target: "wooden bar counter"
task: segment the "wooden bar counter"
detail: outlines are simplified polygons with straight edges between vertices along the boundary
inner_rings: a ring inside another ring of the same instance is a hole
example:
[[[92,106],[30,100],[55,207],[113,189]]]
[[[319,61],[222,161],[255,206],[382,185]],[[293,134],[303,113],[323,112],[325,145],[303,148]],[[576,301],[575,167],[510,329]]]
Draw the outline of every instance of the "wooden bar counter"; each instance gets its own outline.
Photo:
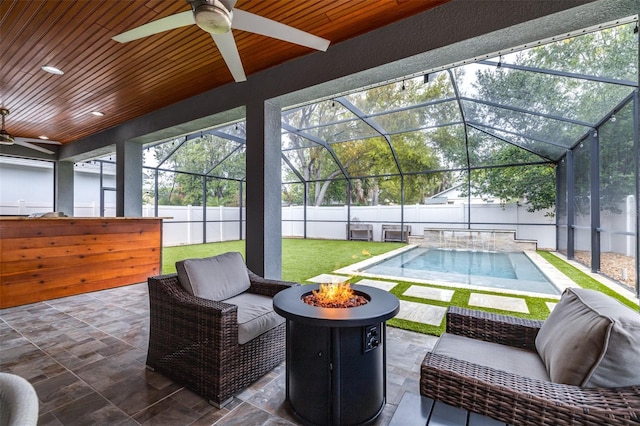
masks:
[[[143,282],[149,277],[161,274],[162,238],[162,218],[41,218],[7,217],[0,219],[0,308],[10,307],[72,295]]]

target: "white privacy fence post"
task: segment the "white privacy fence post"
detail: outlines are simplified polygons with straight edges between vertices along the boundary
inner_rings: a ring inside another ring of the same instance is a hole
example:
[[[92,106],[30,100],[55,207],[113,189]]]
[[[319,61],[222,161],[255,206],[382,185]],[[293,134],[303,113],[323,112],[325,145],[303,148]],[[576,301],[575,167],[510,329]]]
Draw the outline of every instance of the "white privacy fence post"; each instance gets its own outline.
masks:
[[[224,208],[221,204],[219,207],[218,220],[219,218],[219,241],[225,241],[224,236],[224,224],[223,220],[225,216],[224,213],[225,212]]]
[[[192,205],[188,205],[187,208],[187,231],[188,239],[187,243],[192,245],[192,228],[191,224],[192,216]]]
[[[626,215],[626,221],[625,232],[636,232],[635,217],[635,195],[630,195],[626,197],[626,207],[625,211]],[[635,256],[635,239],[631,236],[626,236],[626,256]]]

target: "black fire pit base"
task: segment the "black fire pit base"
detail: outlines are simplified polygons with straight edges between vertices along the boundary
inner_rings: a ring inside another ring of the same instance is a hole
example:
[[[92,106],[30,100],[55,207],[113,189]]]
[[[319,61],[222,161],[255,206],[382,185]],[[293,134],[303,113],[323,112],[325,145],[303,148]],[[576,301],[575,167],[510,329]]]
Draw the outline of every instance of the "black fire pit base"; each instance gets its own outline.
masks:
[[[378,323],[363,327],[333,328],[311,326],[292,321],[287,321],[287,398],[295,415],[306,424],[321,425],[360,425],[369,423],[376,419],[382,411],[386,401],[385,384],[385,352],[383,347],[385,323]],[[370,338],[379,343],[365,352],[365,337],[367,333],[376,335]]]
[[[306,425],[317,425],[353,426],[371,423],[381,414],[386,402],[386,376],[385,321],[399,312],[399,301],[395,296],[385,291],[371,287],[354,285],[352,289],[370,301],[365,305],[349,308],[323,308],[306,305],[301,298],[319,286],[306,285],[283,290],[274,297],[274,310],[286,318],[286,398],[293,412]]]

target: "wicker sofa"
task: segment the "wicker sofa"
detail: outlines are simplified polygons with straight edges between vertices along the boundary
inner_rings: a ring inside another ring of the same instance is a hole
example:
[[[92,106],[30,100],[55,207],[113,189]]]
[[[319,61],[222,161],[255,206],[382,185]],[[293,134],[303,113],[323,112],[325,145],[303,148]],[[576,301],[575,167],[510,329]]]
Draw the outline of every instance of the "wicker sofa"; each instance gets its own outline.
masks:
[[[581,371],[586,374],[579,385],[554,382],[548,372],[556,376],[562,372],[550,368],[551,356],[544,359],[539,353],[544,336],[540,336],[543,322],[454,307],[449,308],[446,317],[446,332],[433,350],[426,355],[421,366],[420,387],[421,395],[491,417],[502,422],[517,425],[638,425],[640,421],[640,349],[637,345],[640,334],[639,321],[640,315],[616,302],[625,319],[604,327],[604,339],[615,339],[616,327],[627,326],[626,342],[610,340],[595,357],[594,363]],[[556,311],[563,309],[562,298],[552,313],[565,323],[564,335],[579,340],[564,346],[559,342],[560,349],[576,349],[578,357],[589,350],[585,347],[579,348],[583,340],[586,345],[593,343],[566,328],[571,321]],[[611,353],[631,343],[630,353],[613,360],[613,364],[605,365]],[[613,387],[598,385],[598,381],[619,380],[622,385]],[[611,319],[608,315],[596,312],[594,318],[599,321]],[[619,373],[611,370],[612,366],[623,368]],[[568,367],[583,367],[577,361]],[[588,325],[593,331],[598,329],[592,325]],[[610,370],[598,371],[606,366]],[[569,316],[576,314],[569,309]],[[571,381],[565,377],[561,381]]]
[[[275,313],[266,312],[268,306],[272,309],[271,298],[279,291],[297,284],[261,278],[247,269],[244,263],[238,264],[239,253],[228,253],[213,258],[188,261],[196,262],[222,259],[217,271],[205,268],[199,279],[208,278],[206,285],[221,288],[225,287],[224,281],[231,281],[232,275],[242,266],[241,279],[246,275],[247,288],[236,294],[227,288],[222,300],[212,300],[216,295],[192,295],[194,289],[184,283],[179,276],[184,270],[181,263],[176,274],[148,278],[150,305],[150,328],[147,367],[187,387],[196,393],[208,399],[213,406],[222,407],[232,400],[233,394],[247,386],[285,360],[285,320]],[[248,313],[258,312],[258,328],[244,330]],[[235,266],[225,268],[230,256],[235,258]],[[257,299],[257,307],[253,306]]]

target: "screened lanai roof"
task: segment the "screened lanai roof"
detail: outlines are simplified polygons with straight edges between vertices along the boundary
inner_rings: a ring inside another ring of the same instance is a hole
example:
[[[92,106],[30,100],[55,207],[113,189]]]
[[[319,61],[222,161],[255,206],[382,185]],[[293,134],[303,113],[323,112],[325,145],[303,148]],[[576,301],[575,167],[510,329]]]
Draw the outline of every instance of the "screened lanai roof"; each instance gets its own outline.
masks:
[[[603,121],[613,119],[638,89],[638,40],[637,18],[626,24],[435,72],[428,70],[423,74],[296,107],[282,112],[282,148],[283,167],[298,181],[308,180],[302,166],[312,161],[322,161],[326,163],[317,179],[351,178],[371,176],[389,176],[523,164],[556,163]],[[145,166],[155,168],[237,180],[244,180],[245,124],[238,122],[170,141],[146,145]]]

